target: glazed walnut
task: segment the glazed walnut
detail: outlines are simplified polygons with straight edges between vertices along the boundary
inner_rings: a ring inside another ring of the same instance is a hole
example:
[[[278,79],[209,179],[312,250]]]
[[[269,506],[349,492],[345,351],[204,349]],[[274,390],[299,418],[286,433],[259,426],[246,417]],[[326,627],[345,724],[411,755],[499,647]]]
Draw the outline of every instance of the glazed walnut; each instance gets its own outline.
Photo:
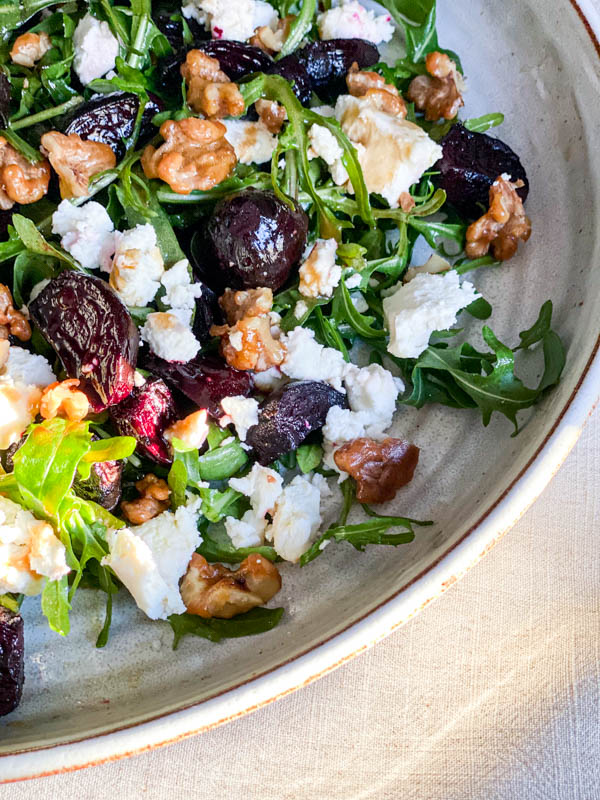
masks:
[[[158,478],[150,472],[143,478],[136,482],[135,486],[140,495],[138,499],[121,502],[122,513],[131,524],[138,525],[148,521],[169,508],[170,504],[169,498],[170,490],[165,480]]]
[[[31,328],[28,320],[22,312],[15,309],[13,305],[13,299],[9,289],[5,284],[0,284],[0,340],[7,340],[10,335],[14,336],[21,341],[28,341],[31,337]]]
[[[293,15],[288,15],[279,20],[274,31],[270,26],[262,26],[257,28],[254,34],[249,41],[252,46],[257,47],[270,55],[280,52],[289,34],[291,24],[295,18]]]
[[[187,101],[192,110],[209,118],[220,118],[228,116],[238,116],[244,113],[245,107],[244,100],[236,84],[231,82],[225,73],[221,71],[219,61],[198,50],[190,50],[187,54],[186,61],[181,67],[181,75],[185,79],[187,87]]]
[[[188,118],[177,121],[167,120],[160,126],[160,133],[165,141],[158,149],[149,144],[144,151],[141,161],[145,175],[149,178],[159,178],[170,185],[172,190],[180,194],[188,194],[193,190],[207,191],[227,178],[236,164],[235,150],[224,137],[226,129],[222,123],[194,118]]]
[[[411,481],[419,459],[419,448],[400,439],[387,438],[380,442],[367,438],[359,438],[345,444],[335,451],[334,458],[336,465],[356,480],[356,497],[359,502],[373,504],[385,502],[393,499],[398,489]]]
[[[356,97],[365,97],[369,103],[379,110],[393,116],[398,116],[404,119],[407,113],[406,106],[396,87],[391,84],[386,83],[384,78],[376,72],[370,71],[360,71],[357,62],[354,61],[346,77],[346,81],[350,94]]]
[[[50,167],[46,159],[31,163],[9,144],[5,138],[0,136],[0,209],[5,210],[11,209],[16,202],[22,205],[38,202],[47,192],[51,174]]]
[[[30,68],[34,66],[37,61],[41,59],[52,46],[50,38],[47,33],[43,32],[39,34],[28,32],[17,37],[10,52],[10,56],[13,63]]]
[[[209,564],[203,556],[194,552],[180,587],[180,594],[188,612],[206,618],[216,617],[228,619],[243,613],[268,601],[281,589],[281,577],[276,567],[268,560],[257,554],[251,554],[241,563],[237,570],[233,571],[220,564]]]
[[[225,313],[229,324],[233,325],[237,322],[245,317],[253,317],[268,313],[271,310],[273,302],[273,293],[271,288],[263,288],[235,291],[228,288],[219,299],[219,304]]]
[[[61,382],[54,382],[43,390],[40,402],[40,415],[46,419],[52,419],[58,416],[63,417],[71,421],[82,421],[89,412],[89,401],[85,393],[77,388],[81,382],[77,379],[67,379]]]
[[[112,149],[106,144],[89,140],[84,140],[77,134],[65,135],[56,131],[51,131],[41,137],[41,145],[47,153],[52,166],[59,176],[59,185],[62,198],[84,197],[89,194],[89,181],[95,174],[114,168],[116,164],[116,157]]]
[[[284,122],[287,118],[287,114],[285,108],[277,102],[264,99],[259,99],[255,104],[255,108],[258,114],[260,120],[270,133],[278,134]]]
[[[469,258],[475,259],[486,255],[491,247],[494,258],[499,261],[509,260],[517,251],[519,241],[527,241],[531,233],[531,223],[525,213],[522,201],[516,190],[524,185],[522,180],[513,183],[504,176],[500,176],[489,189],[489,210],[467,228],[465,251]]]
[[[408,89],[407,96],[410,101],[414,103],[417,109],[425,112],[425,119],[429,121],[436,121],[440,119],[454,119],[463,103],[462,97],[463,79],[458,71],[454,62],[445,54],[436,51],[428,54],[425,63],[428,75],[419,75],[413,79]]]

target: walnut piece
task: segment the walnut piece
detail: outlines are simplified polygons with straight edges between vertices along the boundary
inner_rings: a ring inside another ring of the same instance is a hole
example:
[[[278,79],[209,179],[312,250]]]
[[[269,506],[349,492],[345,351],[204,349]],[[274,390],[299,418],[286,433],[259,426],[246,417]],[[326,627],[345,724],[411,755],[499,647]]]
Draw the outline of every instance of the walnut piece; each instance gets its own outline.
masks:
[[[116,164],[116,157],[109,145],[91,140],[84,140],[77,134],[65,135],[56,131],[51,131],[41,137],[41,145],[47,153],[52,166],[59,176],[59,186],[62,199],[68,199],[74,197],[86,197],[89,193],[89,181],[95,174],[114,168]]]
[[[464,104],[462,96],[463,80],[454,63],[446,54],[437,51],[427,54],[425,63],[428,75],[420,75],[414,78],[410,84],[407,93],[408,99],[413,102],[418,110],[425,112],[425,119],[429,121],[436,121],[442,118],[449,120],[455,118],[460,107]]]
[[[269,313],[272,306],[273,298],[272,290],[267,288],[260,288],[243,291],[234,291],[228,288],[219,300],[228,320],[229,325],[211,326],[211,335],[221,337],[221,351],[228,364],[236,369],[247,370],[264,371],[281,363],[285,356],[285,350],[282,344],[272,337]]]
[[[46,159],[31,163],[11,146],[4,137],[0,136],[0,209],[5,210],[11,209],[16,202],[22,205],[36,202],[47,193],[51,174],[50,167]]]
[[[516,190],[524,185],[522,180],[513,183],[501,175],[489,189],[489,210],[481,217],[467,228],[465,251],[469,258],[474,259],[484,256],[491,247],[494,258],[499,261],[509,260],[517,251],[519,241],[527,241],[531,233],[531,222],[525,214],[523,203]]]
[[[245,102],[236,84],[231,82],[227,75],[221,71],[219,61],[198,50],[190,50],[187,54],[185,63],[181,65],[180,71],[187,84],[187,101],[192,110],[209,118],[220,118],[228,116],[238,116],[244,113],[245,107]]]
[[[203,556],[194,552],[180,587],[180,594],[188,612],[206,618],[216,617],[228,619],[245,612],[270,600],[281,588],[281,577],[276,567],[268,560],[257,554],[251,554],[241,563],[237,570],[233,571],[220,564],[209,564]]]
[[[236,164],[235,150],[224,137],[226,129],[222,123],[194,118],[188,118],[177,121],[167,120],[160,126],[160,133],[165,142],[156,149],[149,144],[144,151],[141,161],[145,175],[149,178],[159,178],[168,184],[175,193],[188,194],[193,190],[207,191],[227,178]]]
[[[340,469],[350,474],[356,480],[356,497],[359,502],[373,504],[385,502],[393,499],[398,489],[411,481],[419,458],[419,448],[400,439],[387,438],[380,442],[367,438],[359,438],[342,445],[334,454],[335,463]]]
[[[145,477],[135,483],[135,487],[140,494],[140,498],[130,501],[121,501],[121,512],[131,524],[138,525],[150,520],[169,508],[170,504],[169,498],[170,490],[165,480],[158,477],[149,472]]]
[[[346,77],[346,82],[351,95],[357,97],[365,97],[369,103],[379,110],[393,116],[398,116],[404,119],[407,113],[406,106],[396,87],[391,84],[386,83],[384,77],[373,71],[360,71],[357,62],[354,61]]]
[[[11,293],[8,287],[4,284],[0,284],[0,340],[7,340],[10,335],[14,336],[21,341],[28,341],[31,337],[31,328],[28,320],[22,312],[15,310]]]
[[[270,133],[275,134],[279,133],[284,122],[287,118],[287,114],[285,108],[277,102],[264,99],[259,99],[255,104],[255,108],[258,114],[260,120]]]
[[[256,28],[254,34],[249,41],[250,45],[257,47],[270,55],[280,52],[289,34],[291,25],[295,18],[295,15],[288,15],[278,20],[275,30],[268,26],[263,26]]]
[[[77,388],[80,384],[79,379],[67,379],[60,382],[55,382],[44,388],[40,401],[40,415],[46,419],[52,419],[58,416],[64,417],[72,421],[82,421],[89,412],[89,401],[85,393]]]
[[[34,66],[37,61],[41,59],[52,46],[50,38],[47,33],[43,32],[39,34],[30,32],[21,35],[17,37],[10,52],[10,56],[13,63],[30,68]]]

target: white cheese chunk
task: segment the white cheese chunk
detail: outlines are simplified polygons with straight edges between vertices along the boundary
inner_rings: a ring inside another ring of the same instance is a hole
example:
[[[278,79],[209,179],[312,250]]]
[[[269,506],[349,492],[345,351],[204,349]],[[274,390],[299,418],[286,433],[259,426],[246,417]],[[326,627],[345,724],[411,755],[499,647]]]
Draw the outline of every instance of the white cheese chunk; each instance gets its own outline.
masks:
[[[149,224],[144,224],[122,233],[116,232],[116,246],[110,276],[110,284],[126,305],[143,307],[153,300],[160,286],[160,281],[164,272],[164,266],[162,256],[157,244],[155,228]]]
[[[242,396],[231,396],[224,398],[221,402],[221,406],[226,416],[221,419],[220,424],[223,426],[227,424],[233,424],[240,441],[245,442],[248,429],[258,423],[258,412],[259,404],[255,399]]]
[[[289,380],[284,376],[279,368],[275,366],[266,370],[259,372],[253,374],[254,383],[257,390],[262,393],[269,393],[277,390]]]
[[[149,521],[135,527],[108,531],[109,555],[102,560],[103,565],[111,567],[130,592],[139,608],[152,619],[165,619],[171,614],[179,614],[186,611],[179,590],[179,580],[184,574],[193,553],[202,541],[197,526],[197,502],[180,506],[175,513],[166,511]]]
[[[427,348],[431,334],[437,330],[445,330],[455,324],[458,312],[480,296],[468,280],[460,284],[458,272],[452,270],[439,274],[422,273],[415,276],[408,284],[397,284],[397,291],[383,300],[383,307],[386,324],[390,332],[389,352],[400,358],[416,358]]]
[[[19,346],[8,346],[8,342],[2,341],[0,345],[5,362],[0,375],[0,449],[4,450],[18,441],[27,427],[35,418],[38,412],[42,389],[55,381],[55,377],[45,357],[30,352]]]
[[[200,344],[189,327],[175,311],[169,312],[157,312],[149,314],[144,325],[140,331],[141,339],[145,341],[156,355],[168,361],[188,362],[200,351]]]
[[[374,364],[361,368],[348,364],[344,378],[350,408],[353,412],[362,414],[367,437],[376,437],[381,435],[392,423],[399,391],[399,387],[396,380],[390,372],[378,364]]]
[[[282,491],[282,477],[274,470],[255,463],[249,473],[243,477],[230,479],[229,486],[249,498],[253,511],[261,518],[272,512]]]
[[[193,310],[195,308],[196,300],[202,296],[202,285],[199,283],[192,283],[192,279],[190,269],[190,265],[187,259],[182,259],[174,264],[162,274],[160,281],[166,290],[163,300],[164,304],[173,308]]]
[[[340,266],[335,263],[337,246],[337,241],[332,238],[329,239],[317,239],[310,253],[299,269],[300,282],[298,287],[301,294],[307,297],[315,298],[320,296],[325,297],[331,297],[341,278],[342,270]]]
[[[56,378],[49,363],[45,357],[31,352],[22,347],[15,345],[10,345],[8,352],[8,357],[0,378],[0,382],[6,381],[34,386],[43,389],[51,383],[55,382]]]
[[[207,411],[203,408],[177,421],[165,429],[163,436],[168,442],[172,442],[175,438],[182,442],[185,446],[191,449],[199,449],[203,445],[207,438],[209,430],[207,422]]]
[[[192,0],[186,2],[182,9],[183,16],[189,19],[193,18],[210,30],[213,39],[223,39],[245,41],[251,37],[257,27],[268,26],[275,27],[278,17],[277,12],[270,4],[261,0],[236,0],[232,2],[228,0]]]
[[[262,518],[252,510],[247,510],[240,520],[233,517],[226,517],[224,523],[226,531],[232,541],[233,546],[238,549],[249,547],[255,547],[263,544],[265,531],[268,524],[267,520],[263,516]]]
[[[280,367],[282,372],[289,377],[298,380],[311,380],[328,382],[338,390],[342,390],[342,380],[346,366],[343,355],[337,350],[320,345],[314,338],[314,332],[307,328],[297,327],[281,337],[286,349],[286,356]]]
[[[386,13],[376,16],[374,12],[367,9],[355,0],[348,0],[321,14],[316,19],[321,40],[360,38],[377,44],[390,41],[393,36],[394,28],[390,14]]]
[[[88,12],[80,21],[75,29],[73,36],[74,54],[74,68],[82,84],[86,85],[95,78],[100,78],[115,67],[116,58],[119,53],[119,43],[112,33],[107,22],[98,20]]]
[[[268,527],[265,536],[272,542],[276,551],[283,559],[294,562],[298,561],[300,557],[308,548],[315,537],[321,523],[320,505],[321,495],[318,487],[305,478],[298,476],[285,487],[278,501],[276,506],[272,525]]]
[[[226,128],[225,138],[233,146],[237,158],[240,163],[248,165],[253,164],[262,164],[270,161],[277,144],[277,137],[269,131],[261,121],[249,121],[232,119],[222,120]]]
[[[410,281],[419,274],[424,273],[436,274],[448,271],[452,268],[450,263],[445,259],[435,253],[433,253],[424,265],[416,266],[410,266],[403,277],[403,282],[406,283]]]
[[[105,208],[100,204],[94,201],[90,201],[80,206],[75,206],[68,200],[63,200],[59,205],[52,216],[52,232],[60,236],[62,247],[76,259],[84,269],[94,270],[100,268],[106,271],[110,271],[110,260],[115,248],[115,239],[113,223]]]

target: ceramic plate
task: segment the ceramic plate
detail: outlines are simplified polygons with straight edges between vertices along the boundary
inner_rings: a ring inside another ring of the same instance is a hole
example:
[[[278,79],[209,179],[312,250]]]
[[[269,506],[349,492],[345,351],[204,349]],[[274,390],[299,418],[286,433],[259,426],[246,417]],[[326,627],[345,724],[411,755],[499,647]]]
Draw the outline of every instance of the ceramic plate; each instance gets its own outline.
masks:
[[[498,132],[522,157],[532,184],[527,210],[534,223],[532,239],[506,267],[476,274],[474,281],[494,306],[493,327],[500,338],[514,339],[515,332],[532,324],[543,301],[551,297],[555,305],[555,326],[569,347],[567,365],[561,385],[538,406],[519,436],[511,439],[511,425],[502,417],[483,429],[477,413],[433,407],[420,412],[402,408],[395,430],[421,447],[422,458],[414,481],[400,493],[392,510],[417,518],[437,520],[434,527],[420,529],[413,545],[396,548],[371,547],[362,555],[345,545],[332,546],[306,570],[284,565],[280,602],[287,610],[281,625],[266,635],[217,645],[188,637],[174,655],[169,625],[149,622],[124,595],[120,598],[109,644],[103,651],[93,647],[104,616],[100,598],[91,592],[78,592],[71,635],[64,641],[46,629],[36,603],[26,604],[26,684],[21,708],[0,722],[0,781],[42,775],[115,758],[175,740],[242,715],[313,680],[358,653],[410,618],[475,563],[533,502],[566,457],[597,397],[600,369],[597,357],[600,313],[600,246],[596,221],[600,213],[600,165],[597,142],[600,119],[599,53],[593,30],[600,30],[598,15],[590,1],[577,6],[568,0],[506,0],[502,4],[473,0],[439,0],[439,27],[442,43],[460,53],[468,80],[466,117],[501,110],[507,119]]]

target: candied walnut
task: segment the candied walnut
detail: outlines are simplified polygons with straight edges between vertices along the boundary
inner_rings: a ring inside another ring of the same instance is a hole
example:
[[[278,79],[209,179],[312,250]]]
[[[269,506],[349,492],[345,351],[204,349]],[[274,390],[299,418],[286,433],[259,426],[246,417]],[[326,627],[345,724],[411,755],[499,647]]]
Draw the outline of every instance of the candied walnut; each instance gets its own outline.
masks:
[[[350,474],[356,480],[356,497],[359,502],[371,504],[386,502],[393,499],[398,489],[411,481],[419,459],[419,448],[400,439],[387,438],[380,442],[367,438],[359,438],[342,445],[334,454],[335,463],[340,469]]]
[[[500,261],[509,260],[517,251],[519,241],[527,241],[531,233],[531,222],[525,214],[523,203],[516,190],[524,185],[522,180],[513,183],[504,176],[500,176],[489,189],[489,210],[467,228],[465,251],[469,258],[475,259],[484,256],[491,247],[494,258]]]
[[[38,202],[47,192],[51,174],[50,167],[46,159],[31,163],[9,144],[5,138],[0,136],[0,209],[5,210],[11,209],[16,202],[22,205]]]
[[[83,197],[89,195],[89,181],[95,174],[114,168],[116,164],[116,158],[115,154],[109,145],[91,140],[84,140],[77,134],[65,135],[56,131],[51,131],[41,137],[42,146],[48,154],[51,165],[58,174],[61,197],[67,199],[74,197]]]
[[[158,478],[153,473],[148,473],[145,477],[136,482],[135,486],[141,497],[131,501],[122,501],[121,506],[122,513],[131,524],[138,525],[150,520],[169,508],[170,504],[169,498],[170,490],[165,480]]]
[[[259,99],[255,104],[255,108],[258,114],[260,120],[270,133],[275,134],[279,133],[284,122],[287,118],[287,114],[285,108],[277,102],[264,99]]]
[[[17,37],[10,52],[10,56],[13,63],[30,68],[33,67],[36,62],[41,59],[44,55],[52,46],[50,38],[47,33],[43,32],[39,34],[28,32]]]
[[[14,336],[21,341],[28,341],[31,337],[31,328],[28,320],[22,312],[15,309],[13,305],[13,299],[9,289],[5,284],[0,284],[0,340],[7,340],[10,335]]]
[[[149,144],[144,151],[141,161],[145,175],[149,178],[159,178],[170,185],[172,190],[180,194],[188,194],[193,190],[207,191],[227,178],[236,164],[235,150],[224,137],[226,129],[222,123],[194,118],[188,118],[177,121],[167,120],[160,126],[160,133],[165,141],[158,149]]]
[[[406,106],[396,87],[391,84],[386,83],[384,77],[372,71],[360,71],[357,62],[354,61],[346,77],[346,81],[350,94],[356,97],[364,97],[377,109],[388,114],[405,118],[407,113]]]
[[[225,313],[230,325],[234,324],[245,317],[254,317],[266,314],[271,310],[273,301],[273,291],[269,288],[262,288],[239,291],[234,291],[228,288],[225,292],[219,299],[219,304]]]
[[[425,63],[428,75],[420,75],[414,78],[410,84],[407,93],[408,99],[415,104],[416,108],[425,112],[425,119],[429,121],[436,121],[442,118],[449,120],[455,118],[459,109],[463,104],[462,92],[463,88],[463,79],[458,71],[454,62],[445,54],[436,51],[428,54]]]
[[[252,370],[260,372],[281,364],[285,356],[285,349],[279,341],[273,338],[271,331],[271,322],[268,315],[244,317],[232,326],[225,325],[211,327],[211,335],[221,337],[221,352],[230,367],[240,370]]]
[[[408,213],[415,207],[416,203],[414,199],[409,192],[402,192],[399,197],[399,205],[402,211]]]
[[[254,34],[249,41],[250,45],[257,47],[270,55],[280,52],[289,34],[291,25],[295,18],[295,15],[288,15],[278,20],[275,30],[268,26],[263,26],[256,28]]]
[[[52,383],[43,390],[40,402],[40,415],[46,419],[52,419],[58,416],[65,417],[72,421],[81,421],[86,417],[89,411],[89,400],[85,393],[77,388],[80,384],[79,379],[67,379],[63,381]]]
[[[186,62],[180,67],[181,74],[187,85],[187,103],[196,112],[201,113],[210,118],[221,118],[227,116],[238,116],[244,113],[245,107],[244,100],[236,84],[231,82],[227,75],[222,71],[218,60],[199,50],[191,50],[187,53]]]
[[[203,556],[194,552],[180,587],[181,596],[188,612],[206,618],[216,617],[228,619],[245,612],[270,600],[281,588],[281,577],[276,567],[268,560],[257,554],[251,554],[241,563],[237,570],[233,571],[220,564],[209,564]]]

